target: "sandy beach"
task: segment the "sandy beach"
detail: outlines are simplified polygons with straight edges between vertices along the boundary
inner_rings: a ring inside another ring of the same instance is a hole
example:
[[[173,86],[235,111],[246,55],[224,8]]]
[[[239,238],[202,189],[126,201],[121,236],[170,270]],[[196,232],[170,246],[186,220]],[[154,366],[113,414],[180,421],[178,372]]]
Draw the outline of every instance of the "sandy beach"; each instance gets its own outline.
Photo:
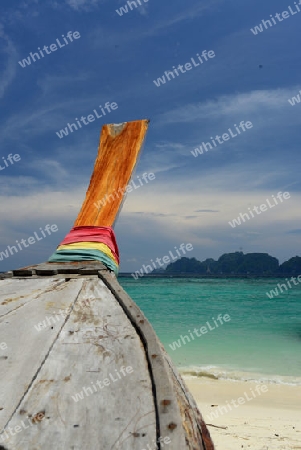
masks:
[[[275,384],[262,384],[251,382],[227,381],[202,378],[183,377],[194,397],[208,427],[217,450],[294,450],[301,449],[301,386],[294,386]]]

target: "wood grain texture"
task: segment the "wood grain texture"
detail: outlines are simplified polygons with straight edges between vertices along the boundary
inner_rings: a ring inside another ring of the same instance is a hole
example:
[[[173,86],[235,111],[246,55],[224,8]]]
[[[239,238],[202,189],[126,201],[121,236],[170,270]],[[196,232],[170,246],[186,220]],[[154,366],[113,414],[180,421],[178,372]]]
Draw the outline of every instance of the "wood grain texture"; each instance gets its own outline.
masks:
[[[1,282],[1,293],[2,301],[0,323],[0,342],[6,342],[7,349],[0,354],[0,409],[0,432],[10,419],[33,380],[61,330],[65,319],[60,316],[55,320],[51,320],[43,330],[39,331],[34,327],[48,317],[52,316],[60,310],[64,310],[73,304],[83,283],[83,279],[66,282],[64,279],[55,281],[51,279],[31,279],[19,281],[15,279]]]
[[[170,376],[173,380],[174,394],[177,398],[181,413],[183,426],[185,430],[187,446],[189,450],[201,449],[210,450],[214,450],[214,446],[208,429],[194,399],[191,394],[187,386],[177,370],[175,368],[169,356],[162,345],[161,349],[169,369]]]
[[[7,279],[0,282],[0,318],[17,309],[23,307],[27,303],[39,297],[43,293],[50,287],[56,286],[52,279],[41,279],[33,281],[31,278],[22,280],[16,279],[10,278],[12,279]]]
[[[120,125],[104,125],[102,129],[98,151],[98,155],[95,162],[94,169],[82,208],[73,226],[112,226],[119,212],[123,199],[122,189],[124,190],[131,178],[132,173],[135,167],[148,126],[148,120],[142,120],[138,121],[128,122]],[[102,201],[103,205],[96,206]]]
[[[0,433],[4,424],[12,430],[21,425],[22,420],[26,423],[42,413],[42,420],[22,430],[3,442],[4,447],[8,450],[51,450],[55,448],[67,450],[142,450],[156,439],[156,419],[152,388],[146,357],[138,335],[114,296],[98,278],[83,277],[79,280],[64,282],[62,279],[60,296],[53,306],[60,306],[65,298],[72,300],[72,310],[62,325],[58,323],[59,330],[42,330],[33,337],[33,322],[42,321],[50,292],[45,291],[45,297],[40,297],[39,302],[30,302],[24,315],[12,315],[9,324],[0,324],[0,329],[6,327],[6,333],[10,335],[8,358],[10,369],[1,379],[1,394],[2,420],[0,426]],[[97,381],[109,378],[111,373],[115,379],[110,385],[91,393],[76,401],[72,397],[89,387],[97,386]],[[118,380],[117,374],[122,366],[134,368],[132,372]],[[68,286],[80,288],[80,292],[68,292]]]
[[[19,269],[13,270],[11,276],[16,277],[21,277],[25,276],[30,277],[38,275],[39,276],[49,276],[58,274],[62,274],[93,275],[97,275],[99,270],[108,270],[104,264],[98,261],[72,261],[74,262],[48,263],[43,263],[35,265],[27,266]],[[8,279],[5,275],[4,273],[4,279]]]
[[[37,265],[41,274],[25,279],[12,278],[0,281],[1,290],[0,305],[0,342],[6,342],[7,348],[0,355],[0,449],[11,450],[51,450],[56,447],[71,450],[127,450],[160,449],[154,443],[160,437],[170,439],[170,443],[159,450],[215,450],[207,427],[188,389],[164,349],[151,325],[138,307],[120,286],[114,274],[91,262],[84,268],[79,264],[77,269],[85,272],[74,274],[62,273],[48,277],[48,264]],[[111,374],[116,379],[100,390],[95,389],[99,380],[110,379]],[[130,367],[134,370],[125,377],[119,376],[121,367]],[[53,317],[39,331],[35,326],[47,318]],[[68,263],[64,270],[60,264],[57,270],[75,271],[73,265]],[[99,267],[98,276],[86,274],[86,270],[95,273]],[[57,315],[60,310],[64,310],[64,317]],[[42,414],[41,421],[32,420]],[[14,430],[14,435],[7,434],[9,429]],[[23,430],[22,421],[28,427]]]
[[[122,288],[119,284],[114,274],[104,271],[100,271],[99,276],[111,291],[119,302],[135,327],[145,347],[145,351],[148,357],[154,388],[154,396],[158,417],[158,431],[161,436],[169,436],[172,442],[172,450],[214,450],[214,445],[212,441],[208,430],[198,409],[196,404],[181,377],[169,358],[151,325],[138,307]]]

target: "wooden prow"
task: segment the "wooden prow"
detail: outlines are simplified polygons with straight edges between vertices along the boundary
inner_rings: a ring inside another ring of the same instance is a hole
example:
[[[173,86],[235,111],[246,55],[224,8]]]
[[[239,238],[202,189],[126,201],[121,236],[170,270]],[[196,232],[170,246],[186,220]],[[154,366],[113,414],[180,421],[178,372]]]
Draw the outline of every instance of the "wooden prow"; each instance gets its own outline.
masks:
[[[127,122],[120,124],[103,125],[101,134],[97,157],[95,163],[93,172],[83,205],[73,226],[112,226],[119,212],[123,199],[125,189],[130,180],[137,161],[148,126],[149,120],[138,120],[140,121]]]
[[[114,273],[100,260],[71,260],[39,264],[0,274],[0,342],[8,343],[1,357],[0,400],[0,450],[67,449],[136,450],[147,449],[166,450],[215,450],[208,430],[195,402],[144,314],[120,286]],[[98,154],[85,200],[74,225],[103,236],[110,231],[120,209],[125,189],[132,175],[148,125],[147,119],[118,125],[105,125],[102,130]]]

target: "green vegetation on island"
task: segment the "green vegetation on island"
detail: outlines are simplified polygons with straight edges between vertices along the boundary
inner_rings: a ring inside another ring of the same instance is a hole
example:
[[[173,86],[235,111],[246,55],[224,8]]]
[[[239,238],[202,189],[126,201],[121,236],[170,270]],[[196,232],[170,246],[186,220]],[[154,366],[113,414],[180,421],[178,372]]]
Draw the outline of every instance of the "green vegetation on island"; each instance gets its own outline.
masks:
[[[174,275],[179,276],[183,275],[204,276],[215,276],[219,277],[232,276],[246,276],[279,277],[296,276],[301,275],[301,257],[296,256],[284,262],[280,265],[278,259],[266,253],[251,253],[236,252],[232,253],[225,253],[216,261],[211,258],[199,262],[195,257],[191,258],[183,257],[174,262],[170,263],[165,269],[158,269],[153,271],[150,275],[155,275],[170,276]]]

